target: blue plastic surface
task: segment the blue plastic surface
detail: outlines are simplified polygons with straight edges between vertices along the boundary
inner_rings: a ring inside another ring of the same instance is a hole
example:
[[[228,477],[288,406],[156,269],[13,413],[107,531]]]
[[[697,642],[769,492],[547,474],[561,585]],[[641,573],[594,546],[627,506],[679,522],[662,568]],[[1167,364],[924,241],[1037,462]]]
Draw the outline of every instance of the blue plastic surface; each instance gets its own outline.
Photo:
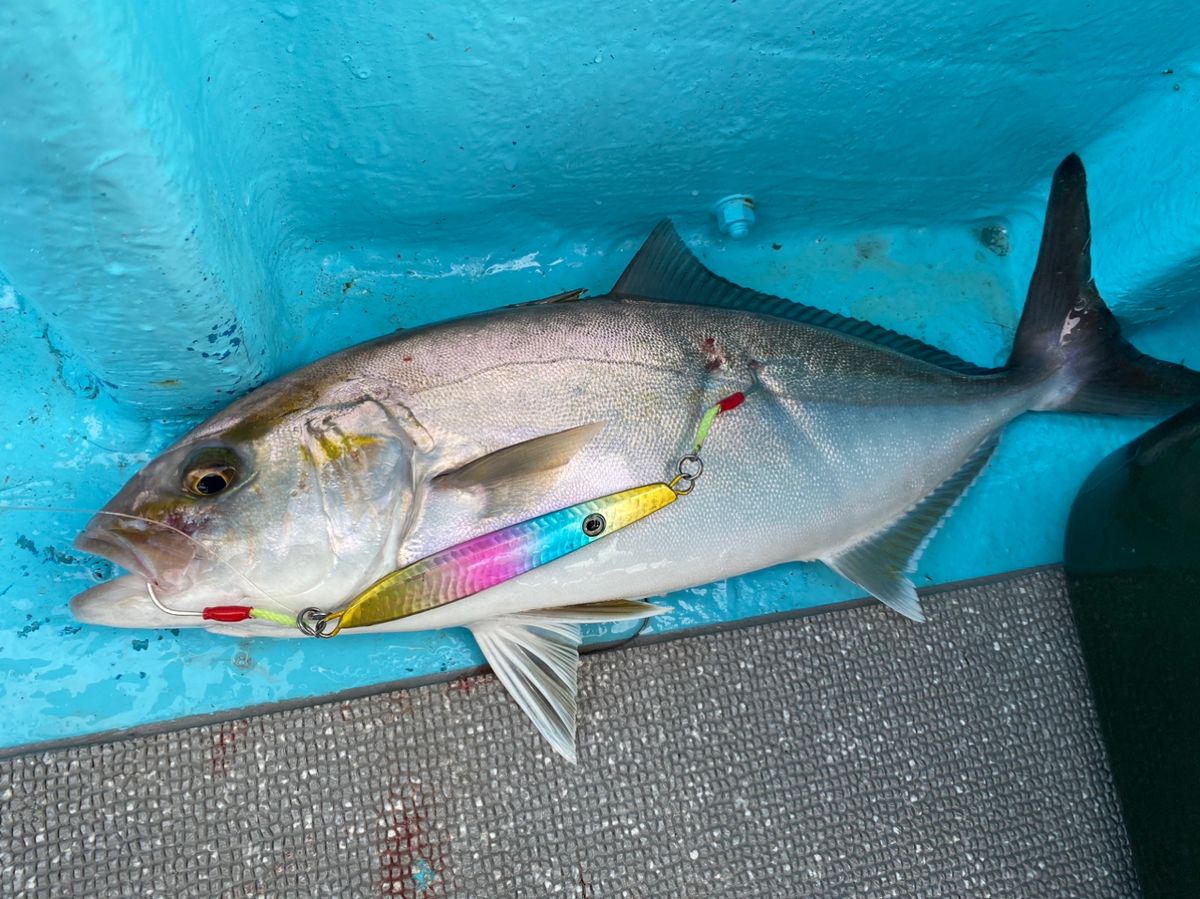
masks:
[[[1065,152],[1080,150],[1091,174],[1096,280],[1141,349],[1200,367],[1200,185],[1197,69],[1200,23],[1182,4],[1156,3],[1129,20],[1115,3],[1020,10],[999,2],[957,7],[733,4],[704,9],[681,3],[413,8],[362,3],[187,4],[116,2],[90,9],[62,0],[34,0],[0,16],[0,363],[7,437],[0,438],[0,706],[7,720],[0,747],[54,739],[477,665],[472,643],[458,632],[337,639],[319,644],[79,627],[66,612],[69,597],[112,570],[70,548],[87,514],[47,509],[94,508],[199,415],[273,374],[378,333],[583,286],[604,293],[657,219],[670,214],[710,268],[736,282],[892,326],[986,365],[1006,356],[1036,248],[1047,177]],[[925,554],[919,586],[1057,561],[1069,499],[1096,460],[1147,426],[1143,422],[1032,414],[1010,428],[992,465]],[[858,591],[815,564],[763,572],[669,597],[677,613],[652,622],[653,630],[702,625],[851,598]],[[734,191],[755,196],[757,223],[737,244],[719,235],[709,209]]]

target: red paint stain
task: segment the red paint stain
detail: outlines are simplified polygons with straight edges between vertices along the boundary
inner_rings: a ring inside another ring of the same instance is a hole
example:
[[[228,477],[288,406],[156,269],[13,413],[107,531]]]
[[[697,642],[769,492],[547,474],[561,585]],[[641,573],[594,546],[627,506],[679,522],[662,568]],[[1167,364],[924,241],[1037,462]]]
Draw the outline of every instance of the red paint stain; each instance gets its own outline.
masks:
[[[219,725],[213,736],[210,758],[211,770],[213,774],[220,774],[229,770],[236,758],[239,737],[247,730],[247,721],[224,722]]]
[[[478,675],[462,677],[448,683],[447,688],[452,693],[456,692],[466,695],[470,695],[476,690],[495,682],[495,675],[488,673]]]
[[[380,856],[380,891],[385,896],[397,896],[403,899],[434,899],[441,894],[440,888],[447,865],[447,856],[444,837],[430,836],[427,819],[426,800],[415,785],[407,784],[390,789],[382,811],[382,844]]]

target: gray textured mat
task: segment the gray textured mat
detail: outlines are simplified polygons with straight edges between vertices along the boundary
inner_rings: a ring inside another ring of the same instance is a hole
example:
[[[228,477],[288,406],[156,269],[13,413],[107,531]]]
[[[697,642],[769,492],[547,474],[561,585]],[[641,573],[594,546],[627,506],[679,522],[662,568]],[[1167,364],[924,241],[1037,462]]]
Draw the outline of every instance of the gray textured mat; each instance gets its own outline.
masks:
[[[41,753],[0,762],[0,896],[192,896],[611,897],[1128,897],[1136,893],[1126,839],[1104,759],[1060,574],[1053,569],[941,594],[927,601],[930,622],[918,627],[876,605],[593,656],[583,663],[580,764],[573,769],[551,754],[490,676],[97,746]]]

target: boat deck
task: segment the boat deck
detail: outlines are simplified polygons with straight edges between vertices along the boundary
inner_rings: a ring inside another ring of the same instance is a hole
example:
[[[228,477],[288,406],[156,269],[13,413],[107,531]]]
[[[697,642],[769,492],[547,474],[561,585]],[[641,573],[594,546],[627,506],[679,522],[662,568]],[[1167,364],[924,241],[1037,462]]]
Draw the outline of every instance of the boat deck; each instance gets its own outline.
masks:
[[[922,897],[1051,896],[1128,897],[1138,890],[1060,572],[1050,567],[927,594],[928,623],[919,627],[873,603],[592,654],[583,660],[578,767],[555,757],[490,675],[18,756],[1,762],[0,894],[10,897],[207,896],[602,897]]]

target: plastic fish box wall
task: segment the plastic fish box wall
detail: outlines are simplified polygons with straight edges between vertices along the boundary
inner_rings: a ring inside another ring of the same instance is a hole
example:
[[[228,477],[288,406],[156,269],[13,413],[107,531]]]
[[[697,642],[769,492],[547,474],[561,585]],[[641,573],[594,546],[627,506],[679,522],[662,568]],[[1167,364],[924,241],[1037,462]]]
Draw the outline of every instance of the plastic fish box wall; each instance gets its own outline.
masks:
[[[1089,168],[1097,284],[1142,350],[1200,367],[1200,77],[1200,23],[1186,3],[1055,3],[574,3],[172,2],[21,0],[0,10],[0,367],[6,436],[0,441],[0,688],[7,725],[0,740],[9,747],[436,674],[479,663],[472,642],[455,632],[324,641],[236,641],[199,632],[135,632],[79,626],[68,616],[67,599],[113,571],[70,548],[90,509],[98,507],[145,461],[202,416],[271,377],[330,351],[382,333],[581,287],[604,293],[656,221],[669,215],[709,268],[741,284],[884,324],[988,366],[1005,359],[1031,270],[1050,171],[1067,152],[1079,151]],[[1007,430],[994,463],[929,548],[916,577],[921,586],[1058,561],[1068,502],[1093,463],[1148,423],[1049,415],[1026,417]],[[793,565],[677,594],[653,630],[694,627],[846,600],[856,591],[818,566]],[[739,192],[756,198],[757,221],[738,242],[718,233],[712,203]]]

